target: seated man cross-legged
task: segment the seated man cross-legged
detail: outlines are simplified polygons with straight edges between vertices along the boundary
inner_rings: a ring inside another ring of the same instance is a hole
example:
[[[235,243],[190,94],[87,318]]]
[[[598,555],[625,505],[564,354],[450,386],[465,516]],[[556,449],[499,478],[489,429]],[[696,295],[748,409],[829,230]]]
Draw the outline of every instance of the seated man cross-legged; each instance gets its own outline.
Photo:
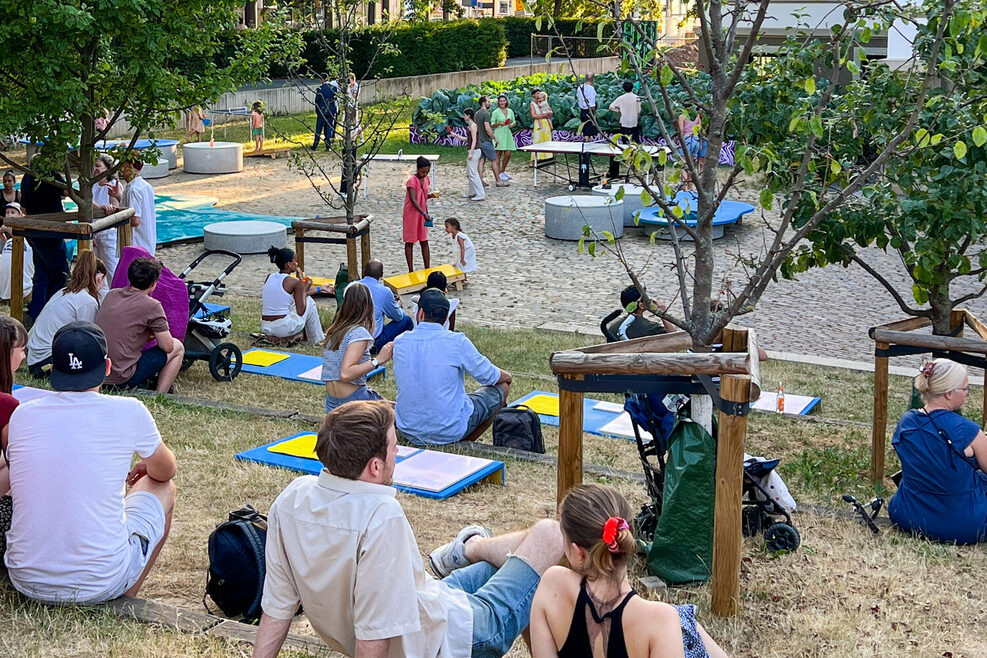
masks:
[[[394,292],[381,282],[383,275],[383,264],[377,259],[367,262],[364,268],[364,277],[359,281],[368,287],[372,297],[374,309],[374,328],[373,332],[374,342],[371,350],[375,355],[386,344],[394,340],[399,334],[411,330],[414,326],[412,320],[404,311],[398,303]],[[385,316],[391,321],[385,324]]]
[[[426,573],[415,536],[391,485],[397,451],[393,411],[385,401],[356,401],[339,406],[326,416],[318,433],[316,452],[324,468],[320,475],[299,477],[278,496],[269,512],[262,616],[253,652],[255,658],[274,658],[282,645],[300,604],[313,628],[332,649],[357,657],[459,658],[469,656],[492,658],[504,655],[528,625],[532,602],[542,574],[563,557],[563,539],[557,521],[542,519],[529,529],[497,537],[479,526],[464,527],[455,540],[431,553],[430,562],[440,581]]]
[[[184,355],[183,343],[172,336],[162,303],[151,297],[162,271],[162,263],[152,258],[136,258],[128,267],[129,287],[112,289],[104,299],[94,321],[105,333],[108,352],[113,367],[105,383],[125,388],[147,387],[157,374],[156,392],[168,393],[178,374]],[[155,346],[144,349],[151,340],[158,342]]]
[[[12,414],[6,435],[14,513],[5,558],[12,585],[28,598],[51,603],[98,603],[126,595],[135,597],[168,536],[175,496],[176,457],[163,443],[154,420],[142,402],[132,398],[100,395],[99,388],[112,367],[102,331],[91,323],[76,320],[60,329],[53,338],[51,384],[56,392],[21,403]],[[142,459],[131,467],[135,452]]]
[[[439,289],[425,289],[419,298],[418,323],[414,330],[398,337],[394,342],[393,369],[397,390],[395,409],[398,429],[406,439],[420,445],[453,443],[463,440],[474,440],[483,432],[506,401],[512,379],[510,374],[494,365],[480,353],[465,335],[444,329],[443,325],[449,313],[449,302]],[[464,376],[468,373],[481,384],[482,388],[467,395],[464,386]]]

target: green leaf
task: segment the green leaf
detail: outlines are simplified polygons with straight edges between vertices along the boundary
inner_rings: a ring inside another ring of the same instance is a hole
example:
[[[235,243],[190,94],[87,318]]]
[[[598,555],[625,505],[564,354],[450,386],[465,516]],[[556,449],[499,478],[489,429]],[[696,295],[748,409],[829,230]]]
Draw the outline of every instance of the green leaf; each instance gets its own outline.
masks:
[[[638,301],[632,301],[626,306],[624,310],[626,314],[631,315],[637,310],[638,306]]]
[[[615,237],[612,232],[606,231],[601,231],[602,234],[606,239],[609,244],[614,244],[615,242]]]
[[[944,136],[942,133],[937,133],[930,138],[930,141],[933,146],[937,145],[940,143]]]
[[[625,193],[625,188],[622,186],[617,189],[617,190],[614,196],[614,201],[620,201],[624,199]]]
[[[813,116],[810,120],[809,124],[811,132],[815,135],[817,139],[821,139],[823,136],[823,127],[821,119],[819,116]]]
[[[982,147],[987,141],[987,129],[981,126],[979,126],[973,130],[972,137],[974,144],[978,147]]]
[[[923,146],[922,142],[925,140],[928,135],[928,131],[923,128],[919,128],[915,133],[913,138],[916,144]]]
[[[603,34],[606,23],[602,20],[597,26],[597,40],[602,42],[603,38]]]
[[[872,33],[871,29],[867,26],[862,32],[860,36],[860,41],[865,44],[869,43],[872,37]]]
[[[596,253],[596,243],[595,241],[588,243],[587,250],[588,252],[591,257],[595,257]]]
[[[683,217],[684,213],[683,209],[677,205],[672,207],[672,213],[676,218],[680,219]]]
[[[662,66],[660,74],[660,81],[663,86],[668,86],[671,82],[673,78],[673,74],[672,70],[668,64]]]
[[[965,143],[961,140],[956,142],[953,149],[953,153],[956,158],[960,160],[964,159],[967,153],[968,149]]]
[[[760,204],[764,209],[768,210],[772,210],[773,199],[773,195],[770,190],[766,188],[761,190],[759,198]]]
[[[797,131],[796,130],[800,121],[800,116],[796,115],[792,117],[788,129],[789,133],[793,133]]]
[[[842,167],[838,160],[833,159],[830,164],[830,170],[833,176],[839,175],[842,170]]]
[[[654,200],[651,194],[647,189],[643,189],[641,193],[640,198],[642,206],[646,207],[650,207]]]
[[[663,167],[666,165],[668,157],[668,153],[663,149],[658,152],[658,160],[659,164]]]
[[[542,20],[542,16],[538,15],[535,19],[535,24],[536,30],[537,32],[541,32]]]
[[[578,241],[577,244],[577,252],[580,253],[584,253],[585,241],[585,236],[581,236]]]
[[[803,87],[807,93],[811,95],[815,93],[816,89],[816,83],[814,77],[809,77],[803,82]]]

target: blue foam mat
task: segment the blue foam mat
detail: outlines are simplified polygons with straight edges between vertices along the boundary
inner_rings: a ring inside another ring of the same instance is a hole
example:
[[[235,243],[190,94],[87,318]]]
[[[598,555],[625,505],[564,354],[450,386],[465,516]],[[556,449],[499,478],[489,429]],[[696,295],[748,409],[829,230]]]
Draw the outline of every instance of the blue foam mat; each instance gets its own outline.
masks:
[[[300,378],[301,375],[322,364],[322,359],[318,356],[285,352],[260,348],[254,348],[243,353],[248,354],[254,351],[262,351],[288,355],[289,358],[280,361],[269,366],[264,367],[246,364],[242,365],[242,372],[276,377],[292,381],[323,385],[322,380],[313,380]],[[386,371],[385,366],[380,366],[366,375],[368,379],[380,375],[382,379],[386,378]]]
[[[617,418],[620,414],[593,408],[594,406],[603,401],[584,397],[583,402],[583,429],[585,433],[634,441],[633,437],[603,432],[602,427]],[[538,395],[546,395],[557,397],[556,393],[536,390],[509,404],[512,407],[524,404],[528,400]],[[559,426],[559,420],[558,416],[552,416],[539,414],[542,425]]]
[[[280,453],[270,452],[268,448],[312,432],[301,432],[294,435],[236,454],[234,459],[268,465],[317,476],[322,470],[322,464],[317,460],[297,457]],[[435,492],[394,484],[395,488],[401,491],[423,497],[440,500],[448,498],[493,474],[501,471],[501,483],[504,479],[505,463],[498,461],[492,461],[489,465],[441,491]],[[395,462],[400,462],[423,451],[425,449],[416,449],[410,456],[397,458]]]
[[[201,305],[205,308],[201,308],[196,312],[195,317],[201,319],[205,318],[208,314],[217,313],[221,313],[230,311],[231,307],[227,305],[221,305],[205,302]]]

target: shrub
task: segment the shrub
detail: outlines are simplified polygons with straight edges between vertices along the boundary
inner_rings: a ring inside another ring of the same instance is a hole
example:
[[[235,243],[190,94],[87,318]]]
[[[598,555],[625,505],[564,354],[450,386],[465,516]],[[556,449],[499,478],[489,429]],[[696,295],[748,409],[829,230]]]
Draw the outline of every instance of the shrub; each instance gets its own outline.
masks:
[[[575,132],[580,122],[575,93],[578,83],[572,75],[539,73],[504,82],[489,82],[456,90],[442,89],[435,91],[431,96],[422,98],[413,114],[412,123],[422,131],[443,134],[448,126],[464,126],[463,111],[468,108],[477,109],[479,95],[490,95],[492,103],[498,94],[507,94],[509,106],[514,110],[519,129],[531,129],[533,123],[528,108],[531,101],[531,90],[537,87],[548,93],[549,103],[554,112],[553,127]],[[637,80],[633,75],[621,76],[614,73],[596,75],[595,84],[597,92],[597,120],[604,131],[615,131],[619,125],[619,115],[606,109],[615,98],[623,93],[621,85],[624,79]],[[642,103],[641,123],[643,136],[656,139],[661,134],[648,104]],[[708,74],[695,72],[689,82],[700,96],[708,96],[711,87]],[[682,106],[687,93],[675,83],[668,86],[668,93]],[[649,83],[655,97],[660,97],[657,82],[650,79]],[[665,116],[664,108],[658,108],[667,127],[675,117]]]

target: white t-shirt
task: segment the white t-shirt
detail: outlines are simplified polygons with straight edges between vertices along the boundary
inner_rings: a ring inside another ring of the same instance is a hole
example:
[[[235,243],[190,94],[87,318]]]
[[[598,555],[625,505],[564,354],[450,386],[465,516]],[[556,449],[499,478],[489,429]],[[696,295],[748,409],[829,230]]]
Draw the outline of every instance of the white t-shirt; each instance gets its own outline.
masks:
[[[588,85],[584,83],[577,88],[577,101],[580,109],[596,108],[597,93],[592,85]]]
[[[417,316],[419,308],[418,305],[418,294],[413,299],[412,308],[410,316],[414,324],[417,325]],[[450,304],[449,317],[456,311],[460,300],[454,297],[448,299]],[[444,329],[450,329],[450,324],[448,317],[443,324]]]
[[[153,187],[141,177],[138,176],[128,183],[124,195],[124,205],[135,210],[135,216],[140,218],[140,224],[133,229],[133,245],[143,247],[151,256],[155,255],[157,242],[156,233],[156,214]]]
[[[125,481],[135,452],[143,458],[153,454],[162,440],[148,409],[137,399],[106,396],[92,392],[60,392],[25,402],[16,408],[8,424],[11,492],[17,511],[7,535],[6,563],[14,588],[33,599],[50,602],[87,602],[110,594],[126,577],[131,557],[124,510]]]
[[[610,111],[619,110],[620,116],[620,126],[627,128],[632,128],[637,126],[639,121],[641,102],[640,98],[632,92],[627,92],[615,99],[609,106]]]
[[[475,247],[472,241],[465,233],[460,231],[456,236],[451,236],[454,243],[454,266],[461,270],[462,272],[467,273],[477,271],[476,252]],[[460,259],[460,251],[459,238],[462,238],[464,242],[462,255],[465,259],[465,265],[463,265]]]
[[[9,300],[11,296],[11,275],[13,244],[13,239],[7,239],[4,244],[0,256],[0,299]],[[33,277],[34,271],[33,252],[28,242],[24,240],[23,280],[22,285],[24,298],[30,295],[33,290]]]
[[[99,306],[98,302],[85,290],[74,293],[68,293],[62,288],[46,304],[37,319],[30,332],[27,345],[29,366],[36,364],[51,356],[51,344],[57,330],[74,321],[94,322]]]

